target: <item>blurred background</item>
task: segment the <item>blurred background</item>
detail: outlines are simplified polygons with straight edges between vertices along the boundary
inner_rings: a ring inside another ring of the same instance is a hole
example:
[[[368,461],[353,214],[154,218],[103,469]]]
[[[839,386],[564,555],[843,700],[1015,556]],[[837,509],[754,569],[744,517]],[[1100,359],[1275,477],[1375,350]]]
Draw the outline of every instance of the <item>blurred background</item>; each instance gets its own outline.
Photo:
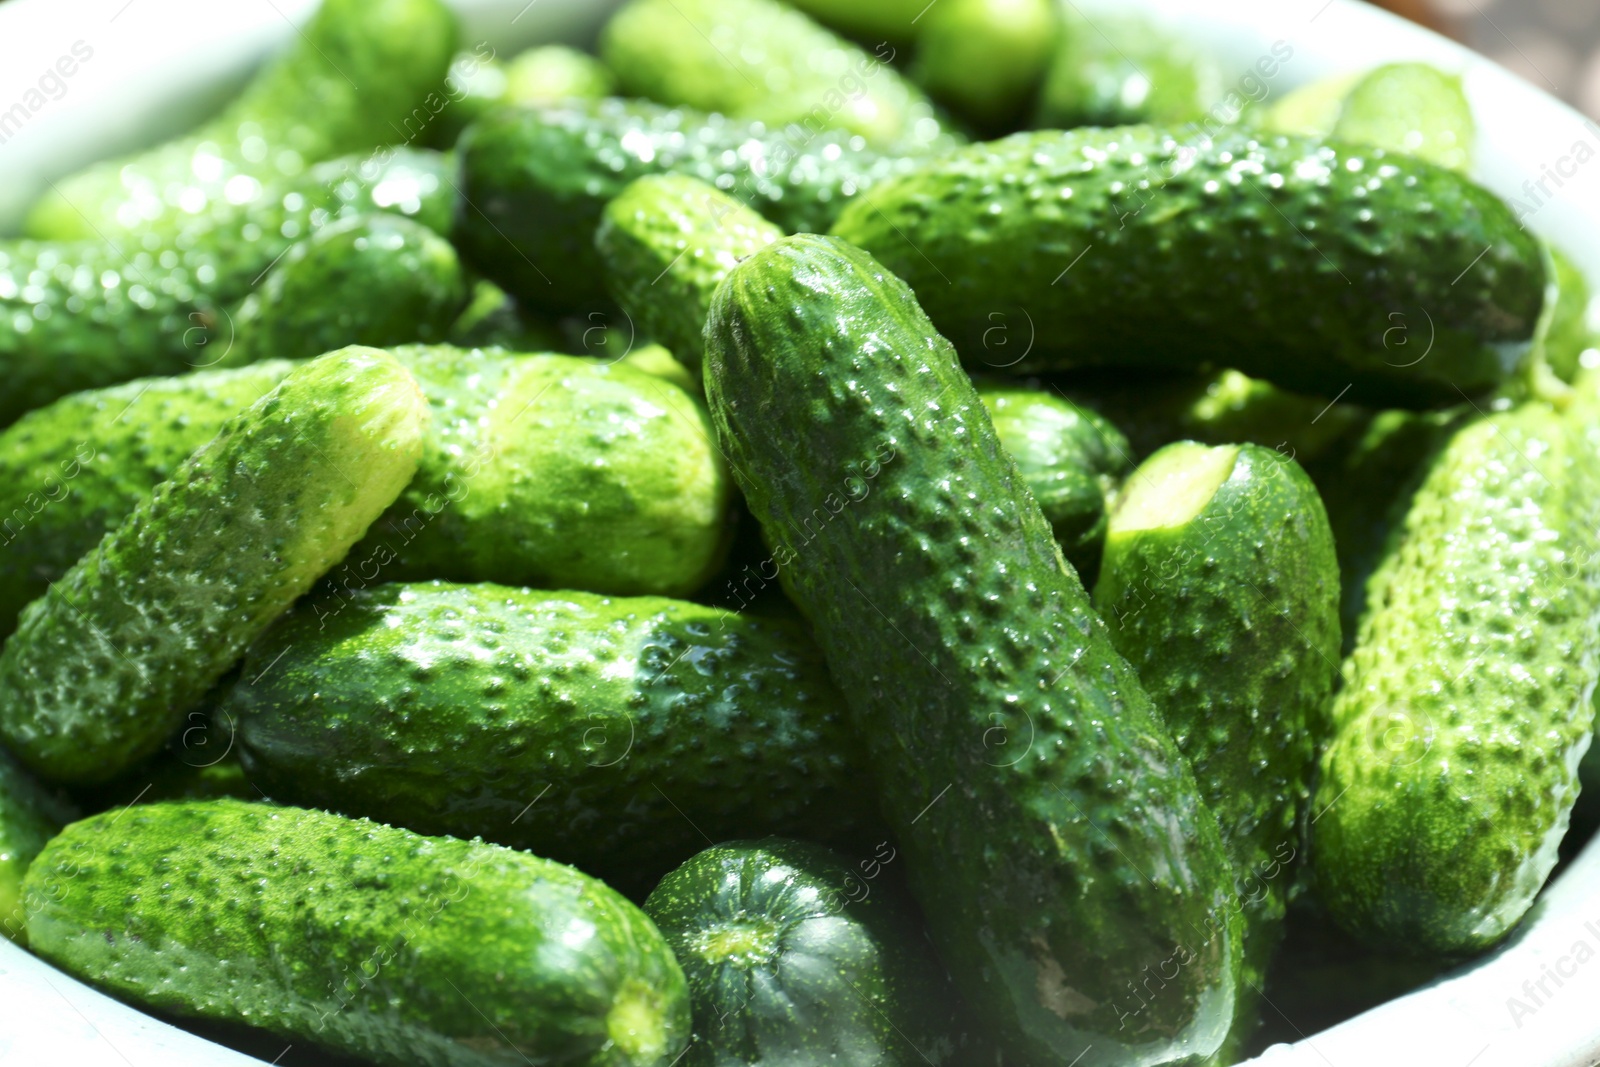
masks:
[[[1381,5],[1430,26],[1473,47],[1540,88],[1562,98],[1594,118],[1600,119],[1600,0],[1387,0]]]

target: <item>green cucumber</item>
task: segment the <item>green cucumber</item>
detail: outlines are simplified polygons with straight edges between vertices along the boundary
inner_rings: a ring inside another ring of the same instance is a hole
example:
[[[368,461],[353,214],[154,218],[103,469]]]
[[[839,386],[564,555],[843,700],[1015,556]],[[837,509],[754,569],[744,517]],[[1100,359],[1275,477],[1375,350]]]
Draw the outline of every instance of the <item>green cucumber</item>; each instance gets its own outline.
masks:
[[[291,371],[273,391],[231,420],[20,616],[17,630],[0,651],[0,737],[27,764],[46,778],[88,784],[106,780],[158,749],[186,713],[236,660],[245,647],[342,556],[413,477],[429,412],[414,380],[392,357],[373,349],[349,348]]]
[[[1525,912],[1553,866],[1576,792],[1576,766],[1590,740],[1600,621],[1600,392],[1592,381],[1579,383],[1577,397],[1563,416],[1541,400],[1473,419],[1452,434],[1415,493],[1388,553],[1367,585],[1368,607],[1330,713],[1335,734],[1323,757],[1311,840],[1316,889],[1326,911],[1349,933],[1375,946],[1421,955],[1478,951],[1497,941]]]
[[[1194,771],[1204,799],[1218,818],[1237,882],[1237,905],[1244,918],[1244,983],[1253,995],[1240,996],[1231,1043],[1237,1044],[1252,1030],[1268,963],[1281,937],[1292,866],[1300,850],[1300,823],[1310,792],[1325,703],[1337,674],[1340,652],[1339,608],[1340,578],[1332,533],[1315,485],[1295,461],[1261,445],[1208,446],[1183,441],[1160,450],[1131,475],[1111,517],[1094,603],[1109,626],[1112,643],[1132,663]]]
[[[936,326],[973,360],[996,316],[1026,312],[1035,332],[1032,349],[1016,370],[1056,370],[1110,364],[1196,371],[1213,362],[1289,389],[1382,406],[1439,406],[1496,388],[1529,351],[1545,298],[1546,268],[1540,244],[1497,197],[1456,173],[1404,156],[1238,131],[1188,142],[1155,128],[1128,127],[1024,134],[955,152],[879,184],[842,212],[833,231],[871,252],[910,283]]]
[[[32,950],[68,972],[135,1004],[184,1018],[261,1027],[283,1038],[398,1067],[422,1063],[482,1067],[533,1063],[579,1067],[668,1067],[689,1037],[689,1006],[683,974],[646,915],[601,883],[554,862],[498,846],[436,837],[320,812],[223,799],[149,805],[93,817],[68,826],[36,860],[24,887]]]
[[[1174,126],[1200,121],[1225,98],[1220,69],[1163,26],[1136,12],[1096,12],[1091,19],[1070,3],[1062,11],[1058,42],[1044,77],[1033,125],[1041,128],[1107,127],[1146,122]]]
[[[342,215],[380,210],[411,217],[437,231],[447,229],[454,195],[442,156],[403,150],[369,158],[339,160],[322,164],[246,206],[225,205],[185,220],[179,233],[134,248],[93,241],[0,241],[0,355],[10,383],[0,400],[0,427],[66,394],[148,375],[177,373],[216,365],[236,340],[230,309],[295,241]]]
[[[915,38],[920,17],[928,10],[928,0],[874,0],[870,3],[861,3],[856,0],[795,0],[793,5],[819,21],[865,43],[874,44],[885,41],[900,43],[910,42]]]
[[[1232,872],[1191,773],[1130,665],[1117,653],[948,343],[936,333],[907,287],[867,254],[836,238],[801,235],[774,242],[735,268],[717,291],[707,332],[707,392],[720,439],[789,594],[811,622],[877,774],[881,807],[907,858],[908,877],[941,952],[966,998],[1018,1058],[1033,1064],[1150,1064],[1217,1049],[1233,1011],[1240,939]],[[1141,1010],[1134,993],[1165,962],[1174,974]]]
[[[1551,248],[1558,294],[1545,342],[1545,355],[1552,371],[1561,379],[1570,382],[1578,376],[1582,354],[1595,346],[1596,336],[1589,322],[1590,288],[1583,272],[1570,257],[1558,249]]]
[[[1469,167],[1477,123],[1462,88],[1461,78],[1422,62],[1401,62],[1382,65],[1355,75],[1340,75],[1300,88],[1277,102],[1263,117],[1262,127],[1278,133],[1299,134],[1408,154],[1443,167],[1463,171]]]
[[[1111,421],[1052,392],[980,381],[977,389],[996,433],[1050,525],[1055,538],[1087,587],[1092,584],[1099,568],[1111,502],[1133,464],[1128,441]]]
[[[954,994],[913,913],[878,876],[897,856],[887,841],[858,863],[809,842],[769,838],[755,841],[731,841],[702,851],[663,878],[643,904],[686,973],[697,1036],[684,1058],[684,1067],[743,1067],[750,1064],[835,1064],[841,1067],[917,1067],[955,1062],[958,1036],[953,1018]]]
[[[1055,50],[1059,16],[1054,0],[945,0],[928,8],[921,22],[911,75],[932,97],[981,129],[1007,133],[1019,127],[1019,119],[1031,108]]]
[[[527,312],[499,286],[485,279],[476,279],[473,284],[469,303],[450,327],[447,340],[453,346],[465,348],[485,348],[500,347],[512,352],[562,352],[563,339],[558,324]]]
[[[402,128],[435,90],[442,90],[457,36],[456,19],[440,0],[324,0],[319,11],[285,54],[267,66],[221,114],[186,136],[126,157],[101,162],[58,182],[33,208],[24,224],[28,236],[49,239],[125,239],[136,245],[149,234],[181,232],[190,216],[210,211],[214,205],[241,205],[269,194],[274,183],[300,176],[313,163],[404,139]]]
[[[703,332],[713,291],[735,264],[783,235],[783,231],[744,205],[697,178],[670,174],[643,177],[628,186],[606,206],[594,240],[605,266],[606,282],[614,298],[640,331],[665,345],[685,366],[698,373],[704,348]]]
[[[382,213],[355,216],[328,224],[290,249],[234,314],[235,343],[217,365],[240,365],[267,358],[306,359],[351,344],[372,346],[441,341],[469,300],[468,280],[452,246],[442,237],[414,220]]]
[[[788,832],[858,847],[880,833],[839,695],[802,627],[663,598],[609,598],[590,593],[533,591],[491,584],[384,584],[349,595],[307,599],[257,642],[214,717],[216,732],[232,731],[249,778],[275,799],[391,820],[422,832],[477,836],[570,863],[619,887],[645,890],[712,838]]]
[[[680,173],[700,178],[756,210],[789,233],[826,231],[845,203],[882,177],[914,167],[915,157],[877,154],[846,133],[772,129],[760,124],[637,100],[570,101],[536,110],[507,109],[485,117],[462,136],[462,188],[467,202],[458,219],[455,241],[467,260],[530,306],[558,313],[588,313],[604,298],[603,271],[593,240],[604,206],[634,180],[649,174]]]
[[[50,839],[76,816],[71,807],[40,784],[4,750],[0,748],[0,937],[26,943],[25,916],[22,904],[22,883],[28,867]]]
[[[934,108],[921,91],[887,63],[896,57],[894,48],[883,46],[869,52],[843,39],[780,0],[629,0],[613,16],[601,33],[600,53],[624,94],[741,118],[763,121],[774,127],[799,126],[811,135],[842,129],[879,148],[924,147],[947,139]]]
[[[516,105],[539,105],[572,98],[601,98],[616,94],[616,80],[604,63],[588,53],[563,45],[547,45],[519,53],[506,64],[505,102]]]

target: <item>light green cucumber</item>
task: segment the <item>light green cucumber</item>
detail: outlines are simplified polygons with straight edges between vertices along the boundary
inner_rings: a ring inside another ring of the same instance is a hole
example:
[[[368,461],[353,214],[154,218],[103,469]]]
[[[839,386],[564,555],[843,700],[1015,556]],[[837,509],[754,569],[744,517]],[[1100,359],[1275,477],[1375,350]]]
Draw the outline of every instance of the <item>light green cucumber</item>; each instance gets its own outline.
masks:
[[[147,805],[85,819],[66,828],[36,860],[24,889],[33,951],[67,972],[136,1005],[181,1018],[262,1028],[295,1045],[306,1044],[391,1067],[437,1064],[453,1067],[670,1067],[690,1036],[690,1014],[684,977],[657,929],[642,912],[601,883],[562,865],[501,846],[443,838],[321,812],[222,799]]]
[[[23,761],[46,778],[86,784],[106,780],[156,750],[189,710],[237,659],[243,648],[346,553],[413,477],[422,448],[429,411],[414,379],[393,358],[377,350],[350,347],[293,370],[274,390],[228,423],[21,615],[17,629],[0,652],[0,737]]]
[[[1571,383],[1578,375],[1583,351],[1595,346],[1596,336],[1589,322],[1590,286],[1582,271],[1570,257],[1558,249],[1551,248],[1558,296],[1545,339],[1545,356],[1551,370],[1562,379]]]
[[[1044,128],[1071,128],[1081,126],[1114,126],[1147,122],[1175,127],[1212,118],[1208,111],[1218,112],[1213,124],[1219,126],[1238,118],[1238,110],[1218,107],[1225,99],[1221,69],[1158,23],[1136,12],[1096,12],[1091,18],[1070,3],[1063,6],[1059,39],[1040,90],[1033,126]]]
[[[637,179],[605,207],[595,242],[605,266],[607,284],[614,298],[641,333],[662,343],[685,367],[698,374],[704,349],[703,333],[712,295],[717,285],[737,263],[783,235],[783,231],[743,204],[701,180],[684,175],[658,175]]]
[[[1261,126],[1274,132],[1313,136],[1405,153],[1460,172],[1468,168],[1476,135],[1476,123],[1459,77],[1422,62],[1401,62],[1382,65],[1357,74],[1339,75],[1305,86],[1285,96],[1262,115]]]
[[[928,7],[920,20],[911,77],[936,100],[983,131],[1013,132],[1023,114],[1030,112],[1055,52],[1060,19],[1056,0],[943,0]]]
[[[607,66],[591,54],[564,45],[547,45],[519,53],[506,64],[504,102],[516,105],[539,105],[562,99],[581,98],[600,98],[616,94],[616,80]]]
[[[312,163],[406,139],[404,127],[419,112],[426,118],[428,95],[441,93],[457,35],[456,19],[441,0],[324,0],[310,24],[294,36],[287,51],[267,66],[222,113],[186,136],[129,156],[99,163],[60,181],[34,207],[24,224],[28,236],[53,239],[107,239],[137,244],[153,233],[169,234],[186,226],[186,219],[221,205],[242,205],[269,194],[274,183],[301,175]]]

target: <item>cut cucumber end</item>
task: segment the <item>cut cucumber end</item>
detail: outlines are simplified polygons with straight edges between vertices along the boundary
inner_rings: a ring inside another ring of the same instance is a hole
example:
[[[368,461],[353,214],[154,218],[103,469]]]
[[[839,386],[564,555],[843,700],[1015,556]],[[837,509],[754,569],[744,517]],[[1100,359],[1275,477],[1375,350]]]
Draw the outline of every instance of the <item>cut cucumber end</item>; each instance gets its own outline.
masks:
[[[1232,473],[1239,451],[1239,445],[1211,446],[1185,441],[1170,445],[1160,450],[1142,465],[1129,480],[1110,521],[1109,535],[1185,525],[1196,517]]]
[[[729,963],[743,965],[754,962],[768,962],[778,955],[780,931],[773,923],[758,921],[736,921],[717,924],[706,929],[695,939],[694,950],[701,958],[714,965]]]

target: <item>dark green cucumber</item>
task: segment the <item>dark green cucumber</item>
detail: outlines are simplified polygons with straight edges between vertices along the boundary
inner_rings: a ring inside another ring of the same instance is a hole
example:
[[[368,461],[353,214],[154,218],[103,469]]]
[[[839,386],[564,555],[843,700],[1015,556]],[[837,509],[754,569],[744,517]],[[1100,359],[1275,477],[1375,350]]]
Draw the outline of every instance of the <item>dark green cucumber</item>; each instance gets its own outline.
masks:
[[[557,313],[589,313],[604,296],[603,273],[593,239],[603,208],[632,181],[649,174],[678,173],[698,177],[759,212],[788,232],[824,232],[847,201],[886,175],[914,167],[914,158],[877,154],[846,133],[771,129],[761,124],[640,101],[571,101],[537,110],[507,109],[487,116],[462,136],[463,203],[454,239],[467,259],[519,299]]]
[[[685,366],[698,373],[704,348],[703,333],[713,291],[735,264],[783,235],[782,230],[713,186],[691,176],[670,174],[644,177],[629,185],[606,206],[595,238],[611,294],[641,332],[665,345]]]
[[[1137,365],[1195,372],[1210,364],[1234,368],[1292,390],[1384,406],[1438,406],[1496,388],[1528,352],[1545,298],[1546,268],[1539,243],[1496,196],[1454,172],[1404,156],[1242,131],[1191,141],[1148,126],[1023,134],[962,150],[880,183],[842,213],[833,231],[867,249],[912,284],[936,326],[974,361],[995,315],[1028,313],[1035,343],[1017,370]]]
[[[478,279],[473,284],[469,303],[451,326],[447,338],[449,344],[465,348],[484,348],[499,347],[511,352],[561,352],[563,343],[559,324],[530,313],[519,306],[513,298],[497,285],[485,279]]]
[[[1052,528],[1053,534],[1086,586],[1092,585],[1099,568],[1111,501],[1133,464],[1128,441],[1109,420],[1050,391],[980,382],[977,389],[997,434]]]
[[[107,780],[158,749],[186,713],[237,659],[246,646],[346,553],[413,477],[429,413],[415,381],[393,358],[377,350],[350,347],[299,367],[182,464],[41,597],[26,608],[0,656],[0,736],[26,764],[50,779],[87,784]]]
[[[1368,607],[1331,711],[1334,736],[1323,757],[1311,844],[1316,888],[1326,911],[1349,933],[1388,951],[1447,954],[1480,950],[1498,940],[1526,911],[1551,869],[1576,793],[1576,765],[1590,741],[1600,613],[1600,388],[1580,378],[1577,398],[1563,415],[1540,400],[1471,420],[1453,433],[1418,488],[1388,553],[1367,585]]]
[[[0,748],[0,938],[26,942],[25,919],[22,903],[22,883],[29,865],[46,844],[75,814],[67,803],[47,790],[4,750]]]
[[[73,823],[43,851],[25,883],[29,938],[34,951],[68,972],[136,1004],[182,1017],[265,1028],[283,1037],[388,1065],[668,1067],[689,1038],[689,1006],[683,974],[650,919],[608,887],[565,866],[496,845],[440,838],[331,814],[223,799],[142,806]]]
[[[797,127],[812,135],[842,129],[886,150],[925,147],[949,140],[932,105],[919,89],[890,64],[896,50],[884,44],[870,52],[842,38],[780,0],[629,0],[610,20],[601,34],[600,52],[624,94],[734,117],[762,121],[773,127]]]
[[[940,950],[967,999],[1016,1055],[1029,1064],[1146,1064],[1213,1052],[1223,1040],[1233,1009],[1240,940],[1232,873],[1192,775],[1131,667],[1116,651],[948,343],[936,333],[907,287],[865,253],[836,238],[802,235],[774,242],[734,269],[716,293],[707,332],[707,393],[724,448],[791,598],[810,620],[878,775],[881,806],[907,857],[908,875]],[[1141,1009],[1135,992],[1165,962],[1174,973]]]
[[[468,281],[453,247],[442,237],[414,220],[380,213],[331,222],[291,248],[234,314],[235,344],[218,365],[240,365],[267,358],[306,359],[351,344],[374,346],[441,341],[469,301]]]
[[[1261,445],[1208,446],[1183,441],[1160,450],[1131,475],[1111,517],[1094,604],[1109,625],[1112,643],[1132,663],[1192,767],[1206,802],[1217,816],[1236,877],[1237,905],[1244,917],[1244,984],[1230,1042],[1236,1046],[1253,1030],[1268,963],[1279,941],[1323,721],[1322,711],[1338,669],[1340,577],[1331,530],[1315,486],[1295,461]]]
[[[108,238],[138,244],[147,234],[180,232],[189,218],[220,205],[239,205],[269,195],[275,182],[299,177],[312,163],[406,139],[403,126],[434,91],[442,91],[457,35],[456,19],[440,0],[324,0],[315,17],[281,57],[266,67],[226,110],[190,134],[128,157],[101,162],[58,182],[34,207],[25,224],[29,236],[50,239]]]
[[[898,857],[887,841],[856,862],[809,842],[769,838],[755,841],[731,841],[700,852],[661,880],[643,906],[685,970],[697,1036],[684,1058],[684,1067],[743,1067],[750,1064],[830,1064],[839,1067],[918,1067],[956,1062],[958,1038],[954,993],[914,913],[878,875]]]
[[[927,8],[920,25],[911,77],[935,99],[984,131],[1009,132],[1019,127],[1019,119],[1032,108],[1056,47],[1060,16],[1055,0],[950,0]]]
[[[1237,119],[1239,105],[1227,106],[1222,76],[1217,64],[1196,51],[1164,25],[1136,12],[1095,11],[1092,18],[1070,3],[1061,12],[1062,26],[1039,93],[1033,125],[1040,128],[1107,127],[1146,122],[1174,126],[1201,121],[1215,108],[1214,126]],[[1272,53],[1282,60],[1285,42],[1279,41]]]
[[[476,836],[537,852],[642,892],[712,838],[769,833],[801,834],[858,848],[880,829],[840,696],[803,628],[674,600],[431,583],[380,585],[345,598],[325,595],[302,603],[256,644],[214,719],[217,733],[233,730],[249,777],[275,799],[384,818],[423,832]]]
[[[0,398],[0,426],[65,394],[149,375],[180,373],[217,364],[237,339],[230,310],[293,243],[343,214],[379,210],[409,216],[437,231],[447,230],[454,191],[446,178],[446,161],[434,152],[388,151],[381,155],[324,163],[246,206],[224,205],[185,220],[179,233],[147,243],[118,245],[97,241],[0,241],[0,361],[9,385]]]

